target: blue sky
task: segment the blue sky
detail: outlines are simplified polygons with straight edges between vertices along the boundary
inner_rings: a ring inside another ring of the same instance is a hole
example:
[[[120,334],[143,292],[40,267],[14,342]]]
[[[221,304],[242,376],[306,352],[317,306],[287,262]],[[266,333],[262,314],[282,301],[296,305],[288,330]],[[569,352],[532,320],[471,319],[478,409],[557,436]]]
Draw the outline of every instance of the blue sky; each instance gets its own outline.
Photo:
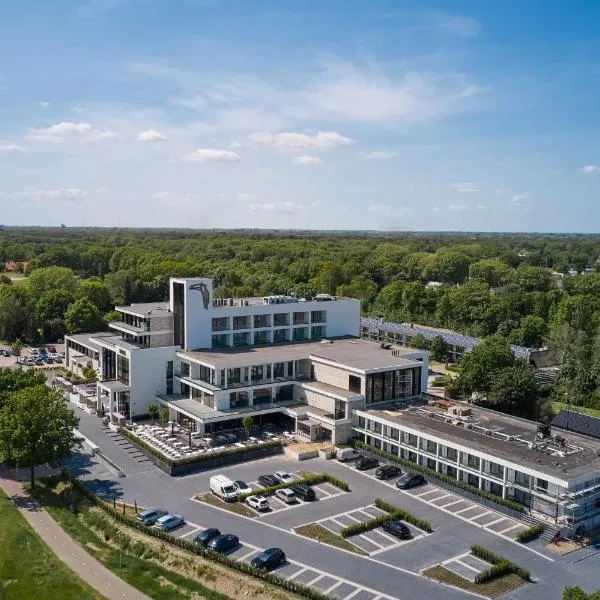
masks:
[[[593,1],[536,0],[406,2],[402,0],[91,0],[21,0],[0,5],[0,221],[8,224],[128,226],[232,227],[412,230],[556,231],[596,232],[600,218],[600,7]]]

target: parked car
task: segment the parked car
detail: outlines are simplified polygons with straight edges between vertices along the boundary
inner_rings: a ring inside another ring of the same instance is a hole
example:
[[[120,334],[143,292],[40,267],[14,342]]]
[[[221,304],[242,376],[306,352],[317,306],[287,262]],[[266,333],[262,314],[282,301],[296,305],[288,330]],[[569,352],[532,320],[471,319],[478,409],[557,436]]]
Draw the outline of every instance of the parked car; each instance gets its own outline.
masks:
[[[356,469],[362,471],[377,467],[379,463],[378,459],[370,457],[362,456],[356,461]]]
[[[257,567],[255,568],[270,570],[279,566],[285,563],[286,559],[285,553],[279,548],[269,548],[265,550],[251,561],[252,566]]]
[[[345,462],[357,459],[361,457],[359,452],[352,448],[344,448],[337,451],[337,460],[340,462]]]
[[[309,486],[303,483],[299,483],[294,485],[287,488],[295,493],[296,497],[305,501],[314,501],[316,497],[314,490]]]
[[[62,364],[63,362],[63,361],[62,357],[58,356],[54,358],[55,363],[58,364]]]
[[[238,537],[232,534],[222,534],[217,536],[210,541],[207,546],[208,549],[223,553],[227,553],[232,551],[238,548],[240,544]]]
[[[254,495],[250,496],[246,499],[246,503],[251,507],[261,512],[265,511],[269,509],[269,503],[266,497],[262,496]]]
[[[37,355],[39,354],[39,350],[36,348],[31,348],[30,350],[30,354],[33,355]]]
[[[220,529],[215,528],[208,528],[195,536],[192,541],[202,546],[206,547],[211,540],[221,535]]]
[[[47,351],[50,353],[57,353],[57,350],[55,346],[47,346]]]
[[[258,483],[264,487],[270,487],[274,486],[279,485],[280,482],[278,478],[270,474],[260,475],[258,478]]]
[[[154,525],[158,519],[167,515],[168,515],[168,512],[162,509],[154,508],[150,508],[140,512],[136,516],[137,520],[142,521],[146,526]]]
[[[167,515],[160,517],[153,526],[164,531],[171,531],[185,524],[185,520],[182,516],[176,515],[167,514]]]
[[[239,495],[244,494],[245,494],[254,492],[253,488],[250,487],[248,483],[247,483],[242,480],[234,480],[233,482],[237,489]]]
[[[37,366],[41,366],[45,363],[44,362],[42,358],[39,358],[35,360],[34,364]]]
[[[218,474],[220,475],[211,476],[209,482],[211,492],[217,496],[222,500],[226,502],[231,502],[236,500],[238,493],[236,485],[224,475]]]
[[[274,475],[281,483],[289,483],[296,480],[296,478],[293,474],[286,472],[282,471],[278,471],[274,473]]]
[[[394,465],[381,465],[375,472],[375,477],[382,480],[387,479],[398,476],[402,474],[402,470],[398,466]]]
[[[5,357],[11,357],[11,353],[10,350],[6,349],[3,349],[2,351],[2,355]]]
[[[400,539],[408,539],[412,536],[409,528],[403,521],[399,520],[391,520],[389,521],[385,521],[382,525],[382,529],[386,532]]]
[[[54,364],[54,359],[50,357],[47,357],[42,361],[46,364]]]
[[[425,479],[423,475],[419,473],[406,473],[396,480],[396,486],[401,489],[407,489],[415,487],[426,483]]]
[[[283,488],[285,489],[280,489],[275,492],[275,496],[285,503],[288,504],[293,504],[297,502],[296,496],[294,492],[288,488]]]

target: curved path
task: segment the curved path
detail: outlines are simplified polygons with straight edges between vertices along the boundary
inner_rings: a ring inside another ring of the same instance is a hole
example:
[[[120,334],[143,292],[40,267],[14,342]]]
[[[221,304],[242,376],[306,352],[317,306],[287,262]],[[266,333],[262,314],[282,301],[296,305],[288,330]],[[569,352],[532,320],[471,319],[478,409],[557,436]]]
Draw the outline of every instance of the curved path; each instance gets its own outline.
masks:
[[[44,508],[25,491],[21,483],[12,478],[4,466],[0,464],[0,487],[12,501],[33,529],[61,561],[67,565],[83,580],[109,600],[151,600],[148,596],[140,592],[107,569],[63,530]]]

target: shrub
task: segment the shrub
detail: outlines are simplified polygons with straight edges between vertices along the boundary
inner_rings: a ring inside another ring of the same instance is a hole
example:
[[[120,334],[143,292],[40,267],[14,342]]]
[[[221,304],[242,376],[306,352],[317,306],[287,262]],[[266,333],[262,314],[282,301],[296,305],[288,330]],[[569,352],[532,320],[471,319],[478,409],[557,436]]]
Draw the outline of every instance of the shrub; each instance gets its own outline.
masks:
[[[461,373],[461,369],[459,366],[451,364],[447,364],[449,365],[446,365],[446,370],[457,373]]]
[[[402,465],[427,476],[438,480],[453,486],[457,488],[462,489],[499,505],[504,506],[514,511],[522,513],[525,511],[524,506],[514,501],[504,499],[486,491],[457,480],[454,478],[414,462],[410,461],[376,448],[356,438],[354,442],[355,447],[365,449],[374,454],[382,457],[388,460]]]
[[[479,545],[475,545],[471,547],[471,553],[475,556],[494,566],[478,575],[488,578],[478,581],[476,577],[476,583],[482,583],[502,576],[509,573],[514,573],[525,581],[531,581],[530,572],[527,570],[501,556],[496,554],[485,548]],[[493,567],[498,567],[495,571]]]
[[[518,533],[515,539],[521,543],[525,543],[537,538],[542,534],[546,527],[542,524],[535,524],[530,527]]]
[[[401,508],[384,501],[380,498],[376,498],[374,503],[376,507],[387,512],[395,519],[400,519],[412,524],[422,530],[428,532],[433,532],[430,522],[424,519],[418,517]]]

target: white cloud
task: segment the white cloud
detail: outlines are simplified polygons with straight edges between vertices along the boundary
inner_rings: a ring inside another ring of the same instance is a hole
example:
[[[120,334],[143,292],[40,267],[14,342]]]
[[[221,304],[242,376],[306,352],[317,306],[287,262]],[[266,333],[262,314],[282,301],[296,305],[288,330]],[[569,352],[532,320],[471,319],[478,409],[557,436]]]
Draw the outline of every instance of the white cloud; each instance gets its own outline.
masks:
[[[311,165],[320,164],[323,162],[322,159],[317,156],[307,155],[302,155],[294,158],[292,162],[296,165]]]
[[[117,137],[117,134],[109,130],[104,131],[93,129],[89,123],[79,123],[62,121],[46,128],[36,129],[32,129],[26,138],[31,140],[58,143],[62,143],[69,139],[77,139],[85,143],[99,141]]]
[[[183,156],[182,159],[187,162],[199,163],[216,162],[235,162],[240,161],[240,156],[236,153],[229,150],[221,149],[198,149]]]
[[[304,207],[303,205],[292,202],[272,202],[274,203],[258,204],[250,204],[249,207],[252,212],[268,212],[288,214],[293,214],[301,211]]]
[[[43,107],[47,107],[51,104],[49,102],[40,100],[39,99],[38,104]]]
[[[27,189],[17,192],[12,195],[13,199],[20,202],[24,201],[59,202],[78,202],[83,200],[88,196],[88,191],[78,188],[71,188],[59,188],[51,190],[35,189]]]
[[[150,129],[145,131],[140,132],[137,136],[137,141],[148,142],[158,142],[163,141],[167,139],[167,137],[161,133],[153,129]]]
[[[448,210],[454,212],[458,212],[467,210],[468,208],[466,205],[462,204],[453,204],[448,206]]]
[[[261,132],[252,133],[244,140],[239,140],[232,145],[232,147],[238,147],[250,145],[265,146],[273,147],[279,150],[322,149],[332,148],[338,146],[346,146],[356,143],[356,140],[351,139],[336,132],[327,132],[319,131],[314,135],[297,132],[283,132],[279,133]]]
[[[380,150],[382,151],[371,151],[360,154],[364,159],[371,160],[386,160],[395,158],[400,155],[394,151],[386,151]]]
[[[521,206],[527,204],[531,199],[530,193],[520,193],[512,195],[510,203],[513,206]]]
[[[475,37],[480,33],[481,25],[476,19],[462,15],[450,14],[439,11],[433,11],[431,15],[436,26],[458,36],[467,38]]]
[[[580,173],[581,172],[585,174],[593,174],[600,173],[600,166],[594,165],[586,165],[580,169]]]
[[[254,200],[257,198],[256,194],[252,193],[236,193],[236,198],[241,201],[249,201]]]
[[[481,189],[475,184],[471,182],[462,182],[458,183],[454,183],[451,187],[458,193],[466,193],[477,192]]]
[[[179,106],[195,111],[199,111],[205,108],[207,101],[205,97],[200,95],[194,95],[196,96],[184,97],[171,97],[169,100],[170,103],[174,105]]]
[[[323,74],[304,95],[309,103],[313,105],[325,116],[336,118],[381,124],[389,126],[399,122],[424,122],[436,120],[467,110],[472,99],[484,92],[485,88],[470,82],[466,76],[452,72],[448,73],[437,73],[409,71],[395,77],[385,75],[377,66],[373,65],[363,68],[339,61],[328,65]]]
[[[26,148],[22,146],[10,143],[4,143],[0,142],[0,152],[25,152]]]

